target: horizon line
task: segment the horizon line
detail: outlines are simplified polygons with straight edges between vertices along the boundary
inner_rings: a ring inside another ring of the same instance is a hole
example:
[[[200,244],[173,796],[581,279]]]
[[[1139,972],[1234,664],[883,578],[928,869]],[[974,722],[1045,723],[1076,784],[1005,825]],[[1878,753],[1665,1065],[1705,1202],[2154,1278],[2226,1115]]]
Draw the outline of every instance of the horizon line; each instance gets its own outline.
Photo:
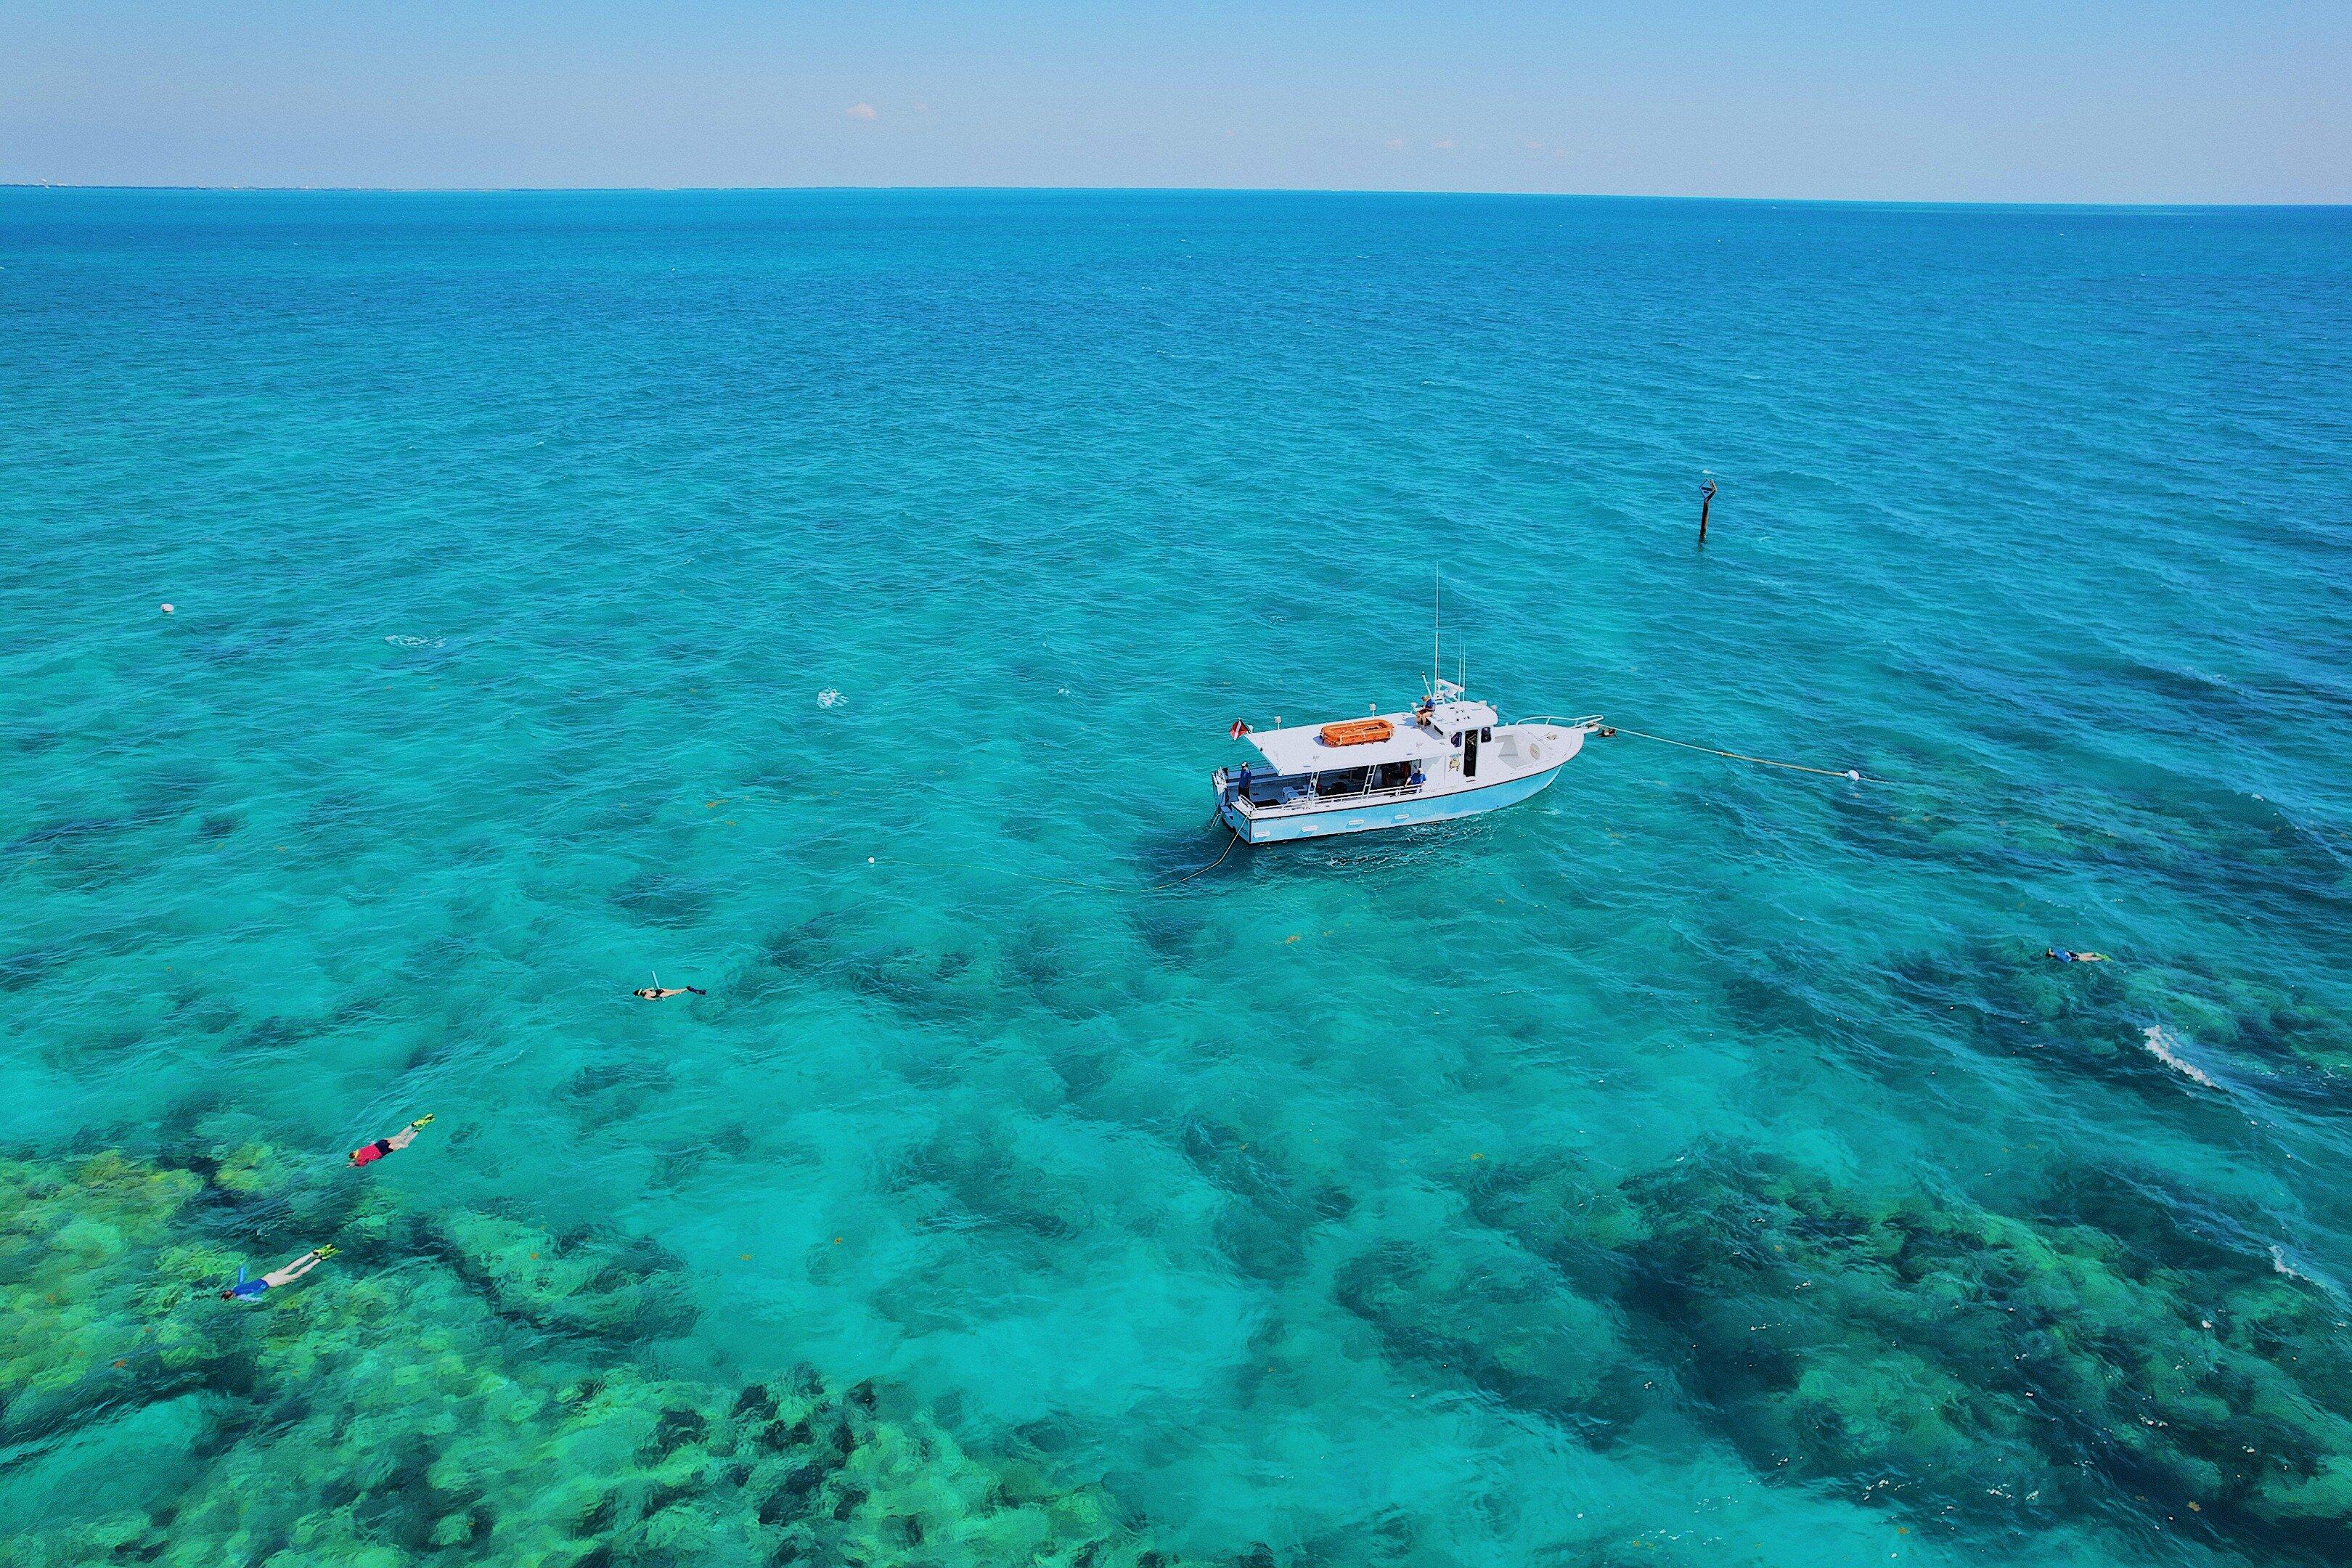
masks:
[[[262,195],[450,195],[899,194],[965,193],[1066,195],[1372,195],[1601,201],[1617,200],[1760,205],[2141,210],[2159,209],[2325,211],[2352,208],[2352,201],[2280,202],[2171,200],[2077,200],[1870,196],[1704,195],[1612,191],[1455,190],[1374,186],[1239,186],[1190,185],[917,184],[438,185],[145,184],[0,180],[0,191],[30,191]]]

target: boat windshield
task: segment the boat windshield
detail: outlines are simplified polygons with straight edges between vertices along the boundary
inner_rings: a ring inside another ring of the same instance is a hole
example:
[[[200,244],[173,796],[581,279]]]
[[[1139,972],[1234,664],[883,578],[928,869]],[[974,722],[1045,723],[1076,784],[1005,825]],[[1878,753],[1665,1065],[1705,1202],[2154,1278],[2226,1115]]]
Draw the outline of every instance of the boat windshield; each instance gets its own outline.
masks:
[[[1402,761],[1360,767],[1321,771],[1313,774],[1250,773],[1245,796],[1253,805],[1279,806],[1331,798],[1412,789],[1416,781],[1416,766],[1412,762]],[[1229,775],[1229,782],[1238,792],[1242,787],[1238,774]]]

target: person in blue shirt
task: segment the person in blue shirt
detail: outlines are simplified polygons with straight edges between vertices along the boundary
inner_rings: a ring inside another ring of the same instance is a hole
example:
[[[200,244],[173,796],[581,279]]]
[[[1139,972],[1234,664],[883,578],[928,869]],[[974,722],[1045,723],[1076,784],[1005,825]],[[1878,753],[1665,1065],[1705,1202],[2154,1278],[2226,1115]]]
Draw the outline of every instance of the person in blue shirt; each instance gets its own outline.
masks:
[[[218,1293],[223,1300],[257,1300],[270,1289],[292,1283],[338,1250],[331,1245],[326,1245],[308,1252],[278,1269],[266,1274],[257,1279],[247,1279],[241,1268],[236,1283]]]

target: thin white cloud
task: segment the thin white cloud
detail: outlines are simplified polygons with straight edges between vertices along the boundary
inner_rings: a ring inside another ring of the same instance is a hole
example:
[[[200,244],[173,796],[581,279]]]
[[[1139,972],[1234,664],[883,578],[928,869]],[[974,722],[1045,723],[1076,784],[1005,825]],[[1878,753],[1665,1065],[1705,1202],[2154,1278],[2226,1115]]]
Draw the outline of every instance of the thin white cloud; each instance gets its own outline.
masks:
[[[860,101],[849,107],[845,112],[847,117],[854,120],[871,121],[877,118],[877,111],[871,104]]]
[[[1449,137],[1434,142],[1433,146],[1439,150],[1453,150],[1455,146],[1455,141]]]
[[[1405,145],[1405,140],[1400,137],[1392,137],[1386,140],[1385,144],[1386,148],[1392,151],[1402,150]]]

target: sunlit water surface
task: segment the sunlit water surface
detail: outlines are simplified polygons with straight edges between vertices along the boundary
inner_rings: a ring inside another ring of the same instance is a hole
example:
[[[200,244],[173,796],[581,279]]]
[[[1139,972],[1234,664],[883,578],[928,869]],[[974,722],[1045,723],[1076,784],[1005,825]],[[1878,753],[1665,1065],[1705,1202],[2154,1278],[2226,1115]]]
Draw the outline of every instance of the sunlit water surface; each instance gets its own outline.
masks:
[[[2336,212],[2023,210],[1254,195],[273,195],[0,192],[0,1139],[36,1161],[115,1148],[168,1163],[226,1126],[335,1180],[656,1244],[697,1310],[618,1353],[677,1378],[874,1377],[979,1450],[1039,1454],[1181,1554],[1358,1563],[2322,1563],[2352,1542],[2352,218]],[[1434,567],[1474,689],[1513,714],[1571,713],[1870,779],[1765,770],[1628,737],[1597,742],[1530,805],[1441,828],[1216,858],[1206,774],[1239,756],[1226,724],[1346,717],[1419,693]],[[129,1507],[171,1521],[208,1486],[218,1432],[159,1447],[127,1397],[6,1452],[0,1527],[34,1531],[81,1466],[149,1473]],[[261,1267],[321,1239],[264,1207],[240,1238]],[[417,1146],[360,1177],[341,1152],[430,1110]],[[331,1300],[371,1266],[352,1250],[268,1310]],[[2158,1386],[2203,1343],[2220,1359],[2189,1394]],[[2108,966],[2048,964],[2050,943],[2112,953]],[[709,995],[635,1002],[651,973]],[[1721,484],[1703,550],[1695,489]]]

